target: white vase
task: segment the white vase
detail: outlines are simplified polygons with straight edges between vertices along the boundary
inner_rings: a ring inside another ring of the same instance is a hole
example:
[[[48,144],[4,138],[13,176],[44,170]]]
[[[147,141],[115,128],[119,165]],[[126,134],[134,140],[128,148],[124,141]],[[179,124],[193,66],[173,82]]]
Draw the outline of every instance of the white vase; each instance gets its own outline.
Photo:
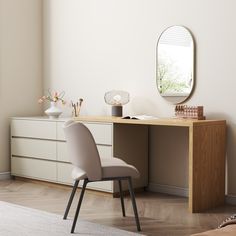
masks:
[[[58,106],[57,108],[57,104],[56,102],[52,102],[51,101],[50,106],[46,111],[45,109],[45,113],[49,116],[50,119],[55,119],[59,117],[61,115],[62,111]]]

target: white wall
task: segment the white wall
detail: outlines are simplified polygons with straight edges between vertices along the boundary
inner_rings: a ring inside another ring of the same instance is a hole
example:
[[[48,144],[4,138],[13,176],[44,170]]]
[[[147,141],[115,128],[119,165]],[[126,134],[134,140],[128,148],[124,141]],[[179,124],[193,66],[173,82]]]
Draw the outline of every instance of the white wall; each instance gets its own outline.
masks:
[[[37,115],[41,113],[41,108],[37,103],[38,98],[42,93],[42,1],[38,0],[0,0],[0,109],[1,107],[0,117],[0,172],[8,172],[10,168],[10,148],[9,144],[10,136],[10,122],[9,117],[14,116],[33,115]]]
[[[66,91],[67,98],[74,99],[82,97],[86,100],[81,114],[92,115],[109,115],[110,107],[104,103],[103,97],[105,92],[112,89],[122,89],[130,92],[131,101],[125,108],[125,114],[145,113],[162,117],[168,117],[174,115],[174,106],[166,102],[158,93],[155,82],[156,52],[156,45],[158,37],[165,28],[172,25],[183,25],[190,29],[195,37],[197,54],[196,69],[196,85],[195,90],[188,104],[197,105],[204,105],[207,118],[220,118],[227,119],[228,125],[228,141],[227,145],[229,194],[236,194],[236,125],[236,110],[233,105],[236,98],[235,89],[236,85],[235,74],[236,62],[235,58],[236,46],[236,27],[232,26],[236,19],[235,11],[236,7],[236,0],[181,0],[175,1],[169,0],[53,0],[44,0],[44,89],[49,88]],[[176,185],[182,187],[187,186],[187,157],[184,149],[186,138],[183,130],[171,130],[167,132],[156,128],[151,131],[152,142],[151,149],[151,163],[150,182],[155,183]],[[168,148],[168,142],[163,143],[162,136],[177,137],[179,131],[183,141],[174,147],[179,147],[178,153],[182,156],[163,155],[155,143],[161,143],[164,148]]]

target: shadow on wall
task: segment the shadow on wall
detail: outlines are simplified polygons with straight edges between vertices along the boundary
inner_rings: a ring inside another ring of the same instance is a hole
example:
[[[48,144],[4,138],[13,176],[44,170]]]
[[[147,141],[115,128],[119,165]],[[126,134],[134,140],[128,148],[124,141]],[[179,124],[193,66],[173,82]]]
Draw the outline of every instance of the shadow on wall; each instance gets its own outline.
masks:
[[[158,109],[157,105],[146,97],[136,96],[137,97],[133,97],[129,105],[134,114],[143,114],[157,116],[158,118]]]

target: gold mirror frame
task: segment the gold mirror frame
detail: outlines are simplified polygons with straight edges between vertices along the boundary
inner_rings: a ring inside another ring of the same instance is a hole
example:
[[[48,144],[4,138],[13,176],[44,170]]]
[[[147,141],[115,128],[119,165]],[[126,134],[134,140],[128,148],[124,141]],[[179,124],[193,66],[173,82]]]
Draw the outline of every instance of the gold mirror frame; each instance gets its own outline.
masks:
[[[157,59],[156,70],[156,78],[157,88],[162,97],[173,104],[177,104],[182,103],[188,99],[192,93],[194,88],[195,80],[195,43],[193,37],[191,33],[186,27],[176,25],[166,28],[162,33],[159,38],[157,43],[156,54]]]

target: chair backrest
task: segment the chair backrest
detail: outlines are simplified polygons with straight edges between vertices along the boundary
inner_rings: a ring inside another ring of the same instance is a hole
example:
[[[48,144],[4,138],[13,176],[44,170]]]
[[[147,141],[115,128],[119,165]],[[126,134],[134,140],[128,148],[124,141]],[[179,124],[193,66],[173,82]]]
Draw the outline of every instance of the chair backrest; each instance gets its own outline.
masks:
[[[89,180],[101,180],[102,176],[102,171],[100,157],[97,148],[96,144],[92,135],[88,128],[82,123],[76,122],[70,120],[70,121],[65,122],[64,127],[65,138],[66,138],[70,161],[71,161],[73,165],[79,168],[85,172]]]

